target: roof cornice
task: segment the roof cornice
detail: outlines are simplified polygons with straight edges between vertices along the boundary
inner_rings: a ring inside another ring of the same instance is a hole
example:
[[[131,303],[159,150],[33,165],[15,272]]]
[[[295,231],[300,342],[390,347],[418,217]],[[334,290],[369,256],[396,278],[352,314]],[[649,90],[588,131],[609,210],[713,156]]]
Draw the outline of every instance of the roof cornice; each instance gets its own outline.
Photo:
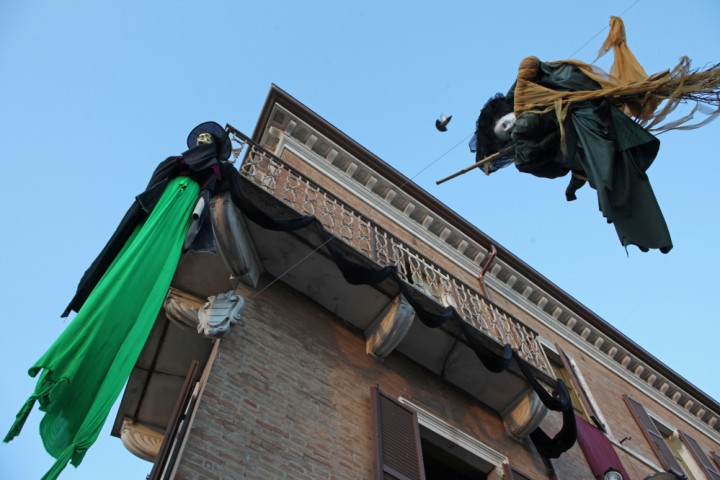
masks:
[[[573,297],[415,183],[286,92],[273,84],[270,89],[252,136],[253,141],[260,143],[276,105],[281,105],[308,126],[391,183],[394,187],[425,206],[458,232],[486,250],[494,245],[497,250],[496,268],[490,272],[498,280],[516,291],[529,290],[541,299],[536,305],[565,327],[570,323],[575,324],[579,318],[584,326],[601,333],[608,343],[616,344],[620,350],[628,351],[640,362],[717,414],[720,410],[720,403],[691,383]],[[574,332],[591,346],[596,338]],[[522,276],[522,282],[517,283],[517,275]],[[624,360],[617,357],[616,362],[620,365]]]

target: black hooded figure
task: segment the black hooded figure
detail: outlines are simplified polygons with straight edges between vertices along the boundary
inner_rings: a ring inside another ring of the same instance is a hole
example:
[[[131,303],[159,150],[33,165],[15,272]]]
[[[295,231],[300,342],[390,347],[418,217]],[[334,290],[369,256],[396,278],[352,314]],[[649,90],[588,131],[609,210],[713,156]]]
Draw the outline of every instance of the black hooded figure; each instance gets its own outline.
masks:
[[[169,157],[157,166],[144,192],[138,195],[116,230],[104,248],[82,277],[75,295],[61,316],[66,317],[72,311],[78,311],[99,280],[133,233],[137,226],[149,216],[163,192],[169,180],[179,176],[187,176],[199,185],[201,194],[206,200],[218,192],[228,190],[229,184],[234,181],[239,174],[229,161],[232,150],[231,140],[224,128],[215,122],[204,122],[193,129],[187,139],[188,150],[181,155]],[[191,225],[190,229],[196,229],[185,242],[184,248],[195,250],[212,250],[214,246],[206,208],[198,224]]]
[[[32,377],[39,376],[35,389],[21,408],[4,441],[8,442],[18,435],[37,401],[44,415],[40,423],[40,433],[45,448],[56,460],[44,478],[55,479],[69,463],[78,466],[94,442],[138,358],[161,308],[182,253],[184,244],[192,246],[199,237],[200,227],[191,231],[193,238],[188,242],[188,229],[192,226],[201,192],[206,191],[208,197],[238,180],[239,174],[228,162],[231,151],[230,140],[224,129],[214,122],[208,122],[195,128],[188,139],[188,149],[183,155],[168,158],[158,166],[146,190],[137,197],[109,242],[82,278],[76,294],[64,314],[74,309],[77,314],[62,333],[28,372]]]

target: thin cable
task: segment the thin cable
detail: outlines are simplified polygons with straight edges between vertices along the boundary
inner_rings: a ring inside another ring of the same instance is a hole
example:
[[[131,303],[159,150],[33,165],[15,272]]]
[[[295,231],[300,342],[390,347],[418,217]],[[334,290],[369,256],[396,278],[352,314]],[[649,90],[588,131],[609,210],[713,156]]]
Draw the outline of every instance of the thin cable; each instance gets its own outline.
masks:
[[[397,188],[401,188],[407,184],[411,180],[415,178],[429,168],[438,161],[442,158],[448,154],[469,138],[473,134],[471,133],[466,137],[462,140],[456,144],[449,150],[431,162],[411,177],[404,183]],[[571,58],[577,53],[581,50],[602,33],[610,27],[606,25],[606,26],[599,31],[572,53],[567,58]],[[621,16],[628,12],[632,8],[638,3],[640,2],[640,0],[636,0],[617,16]]]
[[[599,35],[610,27],[607,25],[599,31],[587,41],[576,50],[567,57],[571,58],[586,46]],[[637,4],[641,0],[635,0],[635,2],[633,3],[617,16],[621,16],[623,15]]]
[[[423,172],[429,168],[464,142],[471,136],[474,132],[473,132],[457,143],[447,151],[432,161],[414,175],[407,180],[401,185],[397,187],[400,189],[409,183],[409,181],[415,178]]]
[[[251,300],[255,298],[295,268],[316,252],[323,247],[335,237],[330,236],[327,240],[317,247],[315,248],[305,256],[293,265],[287,269],[280,275],[274,279],[268,284],[250,298]]]
[[[250,298],[253,299],[259,295],[311,256],[327,244],[333,237],[331,237],[313,250],[292,266],[287,269],[266,286]],[[407,179],[404,183],[398,186],[397,188],[401,189],[411,181],[451,152],[460,145],[466,141],[474,133],[471,133],[465,137],[444,153],[429,163],[415,174]],[[607,25],[599,31],[570,55],[569,58],[573,56],[587,45],[609,27]],[[623,15],[636,5],[641,0],[636,0],[619,15]]]
[[[315,248],[305,256],[293,265],[285,270],[285,271],[251,297],[251,300],[255,298],[303,262],[312,255],[318,251],[328,243],[333,237],[330,238]],[[462,139],[447,151],[428,164],[428,165],[419,171],[412,177],[411,177],[397,188],[401,188],[428,168],[448,154],[469,138],[472,134],[471,134]]]

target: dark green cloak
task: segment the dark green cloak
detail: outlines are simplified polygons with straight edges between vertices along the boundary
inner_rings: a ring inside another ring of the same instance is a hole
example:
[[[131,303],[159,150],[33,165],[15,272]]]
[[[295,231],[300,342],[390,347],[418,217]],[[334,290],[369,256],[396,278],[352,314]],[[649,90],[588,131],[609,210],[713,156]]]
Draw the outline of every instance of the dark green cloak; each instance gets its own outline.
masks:
[[[541,114],[524,113],[519,116],[512,137],[515,148],[515,165],[520,171],[547,178],[557,178],[573,171],[587,178],[588,182],[597,192],[600,211],[609,223],[613,223],[623,246],[636,245],[644,251],[655,247],[666,254],[672,247],[669,231],[646,174],[659,149],[659,140],[604,98],[600,100],[573,103],[569,109],[563,125],[565,132],[565,149],[561,144],[561,135],[555,111]],[[541,64],[534,82],[545,87],[560,91],[595,90],[601,87],[570,63],[554,62]],[[513,98],[514,87],[507,96]]]

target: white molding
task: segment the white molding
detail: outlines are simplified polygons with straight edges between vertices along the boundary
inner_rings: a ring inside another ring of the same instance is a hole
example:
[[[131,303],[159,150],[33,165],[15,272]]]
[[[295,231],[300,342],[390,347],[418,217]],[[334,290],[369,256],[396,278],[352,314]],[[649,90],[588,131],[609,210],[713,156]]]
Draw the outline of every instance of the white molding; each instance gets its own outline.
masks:
[[[619,442],[613,438],[609,438],[610,441],[614,446],[623,451],[637,460],[643,463],[657,472],[665,470],[647,458],[641,455],[634,450],[627,447]]]
[[[394,207],[386,200],[365,186],[355,181],[345,172],[331,165],[327,160],[297,140],[290,136],[283,134],[275,150],[277,156],[281,157],[284,148],[306,161],[312,166],[352,193],[359,198],[363,199],[379,210],[380,213],[395,223],[404,227],[414,236],[419,238],[431,247],[440,251],[468,273],[473,276],[477,276],[480,271],[480,265],[423,227],[403,212]],[[452,230],[456,235],[460,235],[465,243],[472,245],[486,256],[488,251],[468,237],[453,229]],[[420,205],[430,212],[430,210],[409,196],[415,208]],[[392,183],[373,171],[375,178],[381,178],[387,183],[392,185]]]
[[[426,206],[418,203],[416,199],[401,192],[408,200],[408,206],[402,211],[392,206],[387,199],[372,190],[379,178],[389,186],[390,192],[398,192],[398,187],[368,167],[362,162],[339,147],[333,142],[299,119],[279,102],[273,109],[286,117],[287,128],[271,126],[278,131],[272,134],[279,136],[278,142],[271,147],[280,157],[284,148],[296,155],[358,197],[364,199],[377,208],[380,213],[401,226],[429,246],[441,252],[459,267],[474,277],[478,275],[481,263],[485,260],[488,254],[487,250],[470,237],[453,228]],[[602,329],[591,326],[571,309],[499,259],[495,259],[491,274],[486,277],[488,285],[515,303],[523,310],[614,373],[657,401],[714,440],[720,442],[720,433],[711,426],[718,414],[675,385],[659,372],[651,368],[631,352],[627,352],[639,365],[640,369],[634,373],[625,368],[629,357],[614,359],[617,352],[626,350],[606,336]],[[409,216],[420,205],[435,222],[439,221],[462,240],[456,249]],[[329,145],[330,154],[326,159],[290,134],[298,124]],[[711,415],[706,422],[665,394],[667,387],[663,385],[671,385]],[[352,177],[358,164],[367,169],[370,179],[365,186]],[[530,301],[529,296],[534,292],[540,294],[542,302],[547,303],[553,314],[547,313],[539,306]],[[339,153],[350,162],[350,173],[333,164]],[[527,297],[512,288],[519,278],[526,285]],[[644,372],[648,378],[659,377],[664,379],[655,386],[639,376]],[[478,252],[472,259],[461,252],[467,249],[467,242]],[[508,273],[509,285],[496,277],[502,272]],[[582,335],[573,330],[572,326],[584,327]],[[591,331],[600,334],[597,338],[590,336]]]
[[[607,436],[612,439],[614,436],[609,424],[605,418],[599,405],[592,394],[592,390],[588,387],[587,383],[574,358],[567,353],[568,362],[579,382],[585,396],[590,403],[595,413],[596,413],[601,424],[605,426]]]
[[[680,406],[625,368],[602,352],[590,347],[593,345],[585,341],[578,342],[579,335],[556,320],[549,314],[535,305],[521,294],[508,287],[501,281],[492,277],[486,278],[492,287],[504,295],[527,313],[571,344],[647,395],[652,398],[708,436],[716,442],[720,442],[720,434],[694,415]],[[573,314],[574,319],[580,317]]]
[[[447,423],[435,415],[407,399],[403,397],[399,397],[397,401],[416,413],[419,424],[471,453],[481,459],[496,466],[487,478],[499,480],[503,478],[503,470],[502,463],[508,461],[508,457],[493,449],[471,436]]]

